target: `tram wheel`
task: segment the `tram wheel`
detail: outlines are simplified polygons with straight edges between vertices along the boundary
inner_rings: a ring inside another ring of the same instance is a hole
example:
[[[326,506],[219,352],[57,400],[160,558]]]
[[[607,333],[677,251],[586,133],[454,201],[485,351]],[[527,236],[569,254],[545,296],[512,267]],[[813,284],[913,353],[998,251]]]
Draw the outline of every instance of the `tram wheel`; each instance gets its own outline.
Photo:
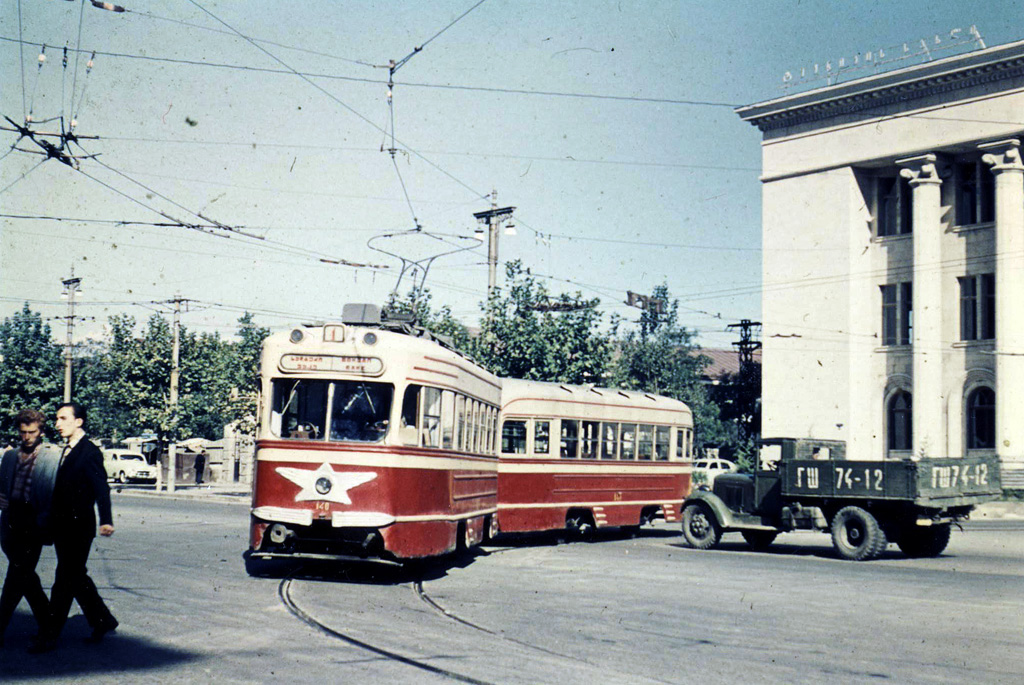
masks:
[[[485,517],[484,530],[484,542],[492,542],[498,535],[500,533],[498,520],[496,515],[489,515]]]

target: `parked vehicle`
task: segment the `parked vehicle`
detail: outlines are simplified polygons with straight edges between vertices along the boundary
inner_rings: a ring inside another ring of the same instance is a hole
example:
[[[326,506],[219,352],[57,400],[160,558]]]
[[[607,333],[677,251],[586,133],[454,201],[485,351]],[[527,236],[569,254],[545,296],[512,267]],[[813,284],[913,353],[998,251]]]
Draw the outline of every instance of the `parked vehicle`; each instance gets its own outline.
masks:
[[[754,474],[727,473],[717,477],[712,491],[694,490],[684,504],[682,528],[686,542],[696,549],[714,548],[724,532],[738,531],[753,548],[767,548],[779,533],[800,529],[830,531],[835,549],[845,560],[867,560],[877,557],[893,541],[910,557],[932,557],[940,555],[950,540],[951,524],[967,518],[976,505],[998,498],[1001,493],[998,457],[929,458],[917,460],[845,461],[845,442],[790,438],[762,440],[762,467]],[[777,460],[765,461],[764,449],[775,449]]]
[[[121,449],[108,449],[103,451],[104,459],[104,467],[108,477],[120,483],[125,483],[130,481],[141,482],[156,482],[156,467],[147,463],[142,453]]]
[[[732,473],[736,472],[738,468],[735,463],[724,459],[714,458],[704,458],[695,461],[693,464],[693,474],[696,480],[703,474],[707,487],[712,487],[718,475],[725,473]]]

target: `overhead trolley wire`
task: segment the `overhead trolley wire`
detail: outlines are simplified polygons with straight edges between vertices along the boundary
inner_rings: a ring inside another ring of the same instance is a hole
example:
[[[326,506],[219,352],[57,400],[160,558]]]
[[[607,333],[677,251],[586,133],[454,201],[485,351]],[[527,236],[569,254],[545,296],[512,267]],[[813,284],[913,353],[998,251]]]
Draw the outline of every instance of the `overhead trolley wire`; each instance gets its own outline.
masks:
[[[733,103],[685,98],[663,98],[555,91],[547,91],[481,86],[474,86],[413,82],[402,82],[407,87],[505,94],[630,102],[734,109],[742,105]],[[129,53],[95,50],[96,55],[108,57],[159,62],[189,66],[197,66],[273,74],[290,74],[304,77],[329,80],[336,80],[381,85],[386,85],[385,80],[348,76],[328,73],[300,72],[291,68],[280,69],[175,58],[159,57]],[[25,41],[0,35],[0,41],[13,42],[22,42],[27,45],[38,45],[38,42]],[[378,131],[384,131],[381,127],[374,125]]]
[[[32,172],[39,168],[48,159],[44,157],[38,163],[22,174],[16,179],[0,190],[0,194],[4,193],[23,179]],[[13,147],[11,151],[13,151]]]

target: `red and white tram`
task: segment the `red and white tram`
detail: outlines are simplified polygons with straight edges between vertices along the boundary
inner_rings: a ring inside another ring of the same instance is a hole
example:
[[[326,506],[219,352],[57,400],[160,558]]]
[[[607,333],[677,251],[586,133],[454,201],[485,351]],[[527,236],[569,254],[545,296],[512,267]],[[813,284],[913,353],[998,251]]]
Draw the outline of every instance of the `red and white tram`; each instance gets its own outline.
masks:
[[[413,559],[443,554],[459,547],[476,545],[493,526],[497,508],[497,432],[501,380],[462,356],[408,327],[380,322],[379,308],[368,306],[348,306],[342,324],[307,326],[270,336],[264,343],[261,364],[261,413],[257,435],[251,521],[250,557],[257,560],[277,557]]]
[[[501,444],[498,467],[499,523],[501,532],[519,532],[574,528],[583,533],[607,526],[638,526],[659,516],[667,522],[680,522],[681,504],[690,487],[693,423],[691,410],[684,402],[648,393],[534,381],[502,379]]]

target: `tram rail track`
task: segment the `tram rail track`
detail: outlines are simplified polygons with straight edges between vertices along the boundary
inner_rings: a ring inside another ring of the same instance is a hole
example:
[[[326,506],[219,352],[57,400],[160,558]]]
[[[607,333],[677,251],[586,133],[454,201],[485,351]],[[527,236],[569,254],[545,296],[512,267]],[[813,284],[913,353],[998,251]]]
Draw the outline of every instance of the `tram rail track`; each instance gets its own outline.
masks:
[[[377,646],[340,631],[321,621],[298,605],[292,595],[293,579],[289,577],[282,580],[278,587],[279,598],[292,615],[322,633],[350,645],[402,664],[456,681],[476,685],[493,685],[492,683],[436,666],[419,659]]]
[[[423,580],[415,580],[413,584],[413,588],[418,597],[435,612],[449,619],[467,627],[484,633],[501,640],[506,641],[531,650],[541,652],[548,655],[571,660],[584,664],[593,665],[588,661],[579,657],[555,651],[508,636],[502,633],[485,627],[463,618],[447,609],[427,594],[423,587]]]

